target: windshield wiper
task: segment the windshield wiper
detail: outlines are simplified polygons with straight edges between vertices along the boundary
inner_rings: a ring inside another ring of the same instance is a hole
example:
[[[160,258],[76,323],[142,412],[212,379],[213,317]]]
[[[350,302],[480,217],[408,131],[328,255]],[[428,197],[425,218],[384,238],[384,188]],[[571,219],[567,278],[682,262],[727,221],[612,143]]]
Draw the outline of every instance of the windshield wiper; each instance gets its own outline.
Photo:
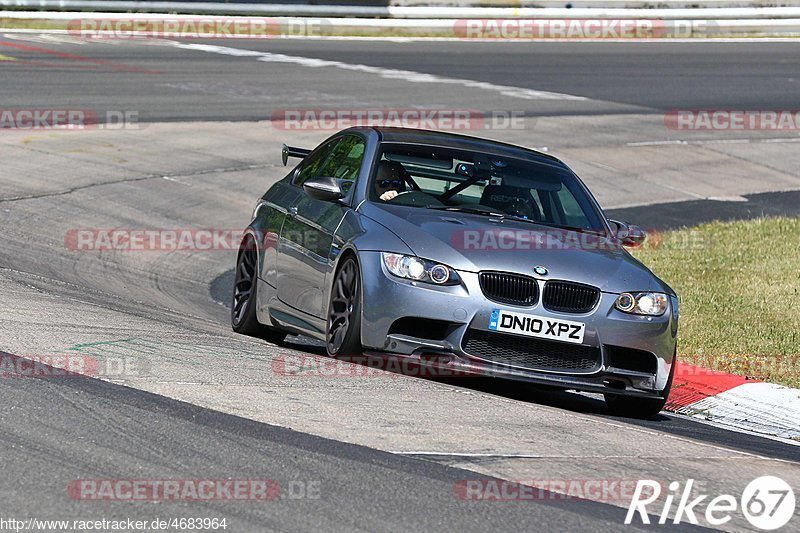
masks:
[[[558,224],[541,221],[537,221],[525,218],[513,216],[510,215],[506,218],[528,222],[544,226],[549,227],[582,233],[586,233],[604,236],[608,234],[601,230]]]
[[[587,228],[550,223],[499,212],[471,207],[457,206],[425,206],[429,209],[456,212],[462,212],[472,214],[476,214],[495,217],[503,219],[526,222],[533,224],[560,229],[603,236],[607,235],[605,231]]]
[[[506,214],[489,210],[469,207],[453,206],[427,206],[428,209],[468,213],[495,217],[506,218]]]

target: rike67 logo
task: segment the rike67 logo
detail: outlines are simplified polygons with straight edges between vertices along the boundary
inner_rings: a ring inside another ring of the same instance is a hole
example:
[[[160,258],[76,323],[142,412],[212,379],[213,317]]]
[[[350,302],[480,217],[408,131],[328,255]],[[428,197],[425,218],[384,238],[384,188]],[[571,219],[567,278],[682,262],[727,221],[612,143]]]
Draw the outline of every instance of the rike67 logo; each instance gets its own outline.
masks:
[[[674,481],[669,484],[669,491],[663,501],[658,501],[662,495],[661,484],[653,480],[639,480],[625,519],[625,524],[631,524],[637,512],[642,524],[650,524],[650,512],[658,512],[658,524],[666,524],[671,516],[673,525],[687,521],[694,525],[722,526],[730,521],[734,513],[741,512],[752,526],[762,530],[775,530],[787,524],[794,514],[795,506],[795,496],[791,486],[782,479],[774,476],[762,476],[750,482],[745,488],[738,500],[733,496],[726,494],[719,495],[708,501],[709,495],[705,494],[692,498],[693,479],[688,479],[682,490],[679,482]],[[698,513],[705,518],[705,524],[699,524]],[[699,511],[704,506],[704,512]]]

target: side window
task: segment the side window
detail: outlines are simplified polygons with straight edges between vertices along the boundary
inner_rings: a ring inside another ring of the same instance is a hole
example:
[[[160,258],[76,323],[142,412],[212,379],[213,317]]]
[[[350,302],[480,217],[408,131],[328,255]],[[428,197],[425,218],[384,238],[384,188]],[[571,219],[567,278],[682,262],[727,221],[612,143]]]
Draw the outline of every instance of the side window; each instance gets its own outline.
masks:
[[[559,198],[563,207],[565,214],[572,223],[585,220],[585,216],[582,209],[570,192],[565,190],[567,189],[563,187],[559,194]]]
[[[341,139],[337,138],[322,146],[305,158],[299,171],[293,181],[294,185],[301,186],[308,178],[324,176],[321,172],[323,166]]]
[[[578,201],[569,189],[566,186],[561,188],[557,193],[553,193],[554,197],[553,200],[557,203],[555,212],[559,213],[559,218],[565,219],[558,222],[577,227],[584,227],[589,228],[593,227],[590,221]]]
[[[319,176],[327,176],[336,178],[342,181],[341,186],[343,191],[346,193],[358,177],[363,159],[365,148],[365,141],[360,137],[353,135],[345,135],[336,146],[331,155],[319,171]]]

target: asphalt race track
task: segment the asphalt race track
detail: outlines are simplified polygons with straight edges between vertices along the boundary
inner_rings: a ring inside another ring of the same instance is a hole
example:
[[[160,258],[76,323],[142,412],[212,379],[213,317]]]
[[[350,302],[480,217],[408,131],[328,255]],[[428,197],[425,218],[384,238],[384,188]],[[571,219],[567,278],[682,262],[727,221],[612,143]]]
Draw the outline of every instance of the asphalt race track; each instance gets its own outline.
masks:
[[[208,120],[264,120],[275,110],[312,103],[319,106],[367,105],[430,106],[458,97],[459,108],[468,107],[467,103],[481,102],[477,109],[522,109],[532,115],[585,113],[608,114],[638,110],[651,113],[677,109],[794,109],[800,84],[800,43],[591,43],[554,43],[404,42],[316,40],[206,40],[193,43],[360,64],[581,96],[592,100],[586,105],[565,101],[527,103],[480,97],[482,93],[449,95],[419,87],[410,92],[405,82],[375,83],[333,73],[291,68],[276,62],[268,68],[255,69],[251,58],[176,51],[161,40],[135,45],[126,40],[76,46],[69,36],[15,34],[14,39],[4,38],[0,51],[22,65],[3,65],[14,76],[4,77],[4,106],[22,107],[36,101],[56,104],[75,104],[74,95],[81,95],[94,108],[119,109],[121,104],[140,111],[149,121]]]
[[[549,150],[576,168],[606,209],[648,227],[670,228],[709,219],[798,212],[797,193],[776,194],[800,188],[798,131],[679,131],[665,127],[665,114],[675,109],[795,109],[800,88],[800,43],[455,43],[310,40],[170,42],[157,40],[88,42],[63,35],[9,32],[0,37],[0,109],[91,109],[103,123],[109,112],[137,117],[123,128],[96,126],[85,131],[0,129],[0,350],[4,365],[0,385],[0,498],[6,518],[96,519],[115,518],[226,517],[231,531],[361,530],[365,531],[618,530],[630,498],[595,502],[558,498],[550,493],[533,501],[479,502],[459,499],[457,487],[466,480],[698,480],[706,494],[738,494],[755,477],[771,474],[800,485],[800,449],[796,444],[723,429],[668,414],[644,422],[611,417],[596,398],[474,378],[431,380],[375,371],[360,374],[337,362],[333,375],[293,375],[285,369],[325,351],[307,339],[290,337],[279,346],[231,333],[227,307],[236,249],[208,251],[90,251],[73,248],[66,235],[80,228],[173,229],[192,228],[241,229],[247,224],[256,198],[287,171],[280,163],[280,143],[312,147],[334,131],[288,129],[273,119],[288,109],[373,109],[422,107],[520,113],[518,126],[464,132]],[[80,479],[270,479],[282,488],[273,501],[151,502],[88,501],[74,498],[66,487]],[[8,374],[10,360],[66,354],[95,362],[97,378],[56,375],[32,379]],[[727,530],[753,530],[743,516],[735,514]]]

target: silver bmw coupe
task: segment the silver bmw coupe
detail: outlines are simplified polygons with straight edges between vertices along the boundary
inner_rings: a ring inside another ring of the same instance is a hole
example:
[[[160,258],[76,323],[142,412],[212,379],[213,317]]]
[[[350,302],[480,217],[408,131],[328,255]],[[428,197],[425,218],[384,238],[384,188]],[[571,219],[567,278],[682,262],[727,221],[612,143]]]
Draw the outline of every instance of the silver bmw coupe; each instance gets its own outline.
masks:
[[[419,365],[529,382],[561,389],[602,393],[611,412],[632,416],[649,416],[662,410],[672,383],[677,342],[678,300],[674,291],[625,250],[642,243],[647,235],[638,226],[608,219],[583,182],[559,159],[533,150],[473,137],[411,129],[365,127],[342,130],[312,150],[283,146],[283,162],[296,157],[302,161],[258,200],[238,253],[232,302],[232,328],[237,332],[279,342],[288,334],[305,334],[325,342],[329,356],[344,358],[358,356],[402,358]]]

